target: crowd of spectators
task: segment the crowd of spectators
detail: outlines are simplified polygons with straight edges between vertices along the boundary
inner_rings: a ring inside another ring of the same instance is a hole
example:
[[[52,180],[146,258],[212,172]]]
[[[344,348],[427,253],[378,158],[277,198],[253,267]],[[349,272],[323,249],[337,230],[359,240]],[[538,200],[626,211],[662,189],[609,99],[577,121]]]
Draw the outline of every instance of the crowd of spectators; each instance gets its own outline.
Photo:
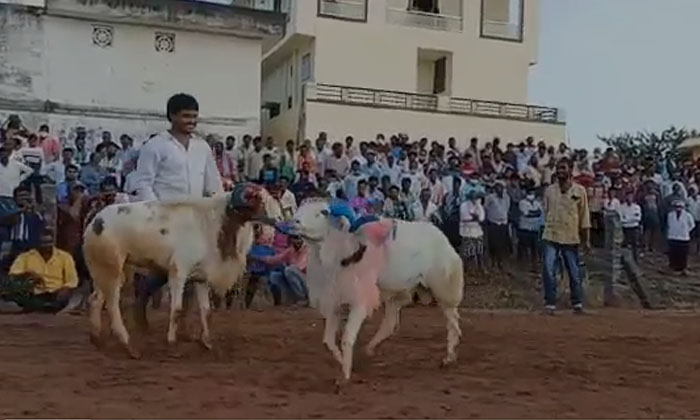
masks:
[[[660,156],[647,156],[635,161],[622,161],[613,149],[575,150],[563,143],[555,146],[531,137],[508,142],[471,138],[463,148],[455,137],[443,142],[426,138],[412,139],[403,134],[377,135],[374,140],[332,139],[321,132],[314,141],[306,140],[299,145],[290,139],[280,148],[273,138],[245,135],[238,139],[230,136],[221,142],[212,136],[207,137],[225,191],[241,180],[261,183],[278,199],[286,219],[291,217],[304,198],[320,196],[347,201],[359,215],[371,214],[411,221],[428,221],[438,226],[464,258],[468,272],[503,271],[513,257],[537,270],[543,259],[543,233],[553,198],[547,198],[547,188],[557,183],[558,171],[568,170],[574,184],[585,190],[579,208],[586,212],[579,227],[591,227],[590,243],[602,247],[605,214],[617,213],[624,229],[625,245],[633,248],[636,259],[649,252],[667,252],[671,271],[685,274],[692,240],[697,240],[700,217],[700,160],[667,161]],[[86,129],[78,128],[71,142],[58,140],[44,124],[35,132],[28,130],[17,117],[12,117],[3,125],[0,153],[0,227],[2,278],[0,297],[18,292],[32,298],[22,304],[54,311],[66,304],[66,290],[77,287],[87,275],[80,253],[82,231],[94,215],[107,205],[135,200],[132,175],[141,162],[132,137],[123,134],[117,143],[107,130],[92,151],[86,147]],[[304,303],[306,290],[301,279],[306,269],[306,247],[300,239],[280,233],[274,237],[258,236],[248,271],[255,279],[267,277],[277,304],[286,293],[295,301]],[[43,202],[57,203],[56,226],[46,226],[40,209]],[[42,197],[42,184],[55,184],[56,197]],[[588,245],[588,234],[580,243]],[[255,291],[250,289],[248,304]]]

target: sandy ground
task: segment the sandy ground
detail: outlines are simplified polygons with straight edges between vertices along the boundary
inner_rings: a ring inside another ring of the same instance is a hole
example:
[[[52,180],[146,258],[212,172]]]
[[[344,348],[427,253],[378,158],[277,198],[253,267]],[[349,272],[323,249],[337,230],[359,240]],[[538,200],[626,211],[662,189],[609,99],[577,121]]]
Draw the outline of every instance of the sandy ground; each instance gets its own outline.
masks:
[[[357,350],[355,378],[339,395],[333,392],[339,369],[321,343],[322,326],[312,309],[277,309],[219,312],[214,315],[215,349],[209,353],[194,342],[182,342],[171,352],[165,343],[165,312],[158,313],[149,336],[133,335],[144,356],[140,361],[128,360],[112,339],[102,352],[88,344],[86,318],[66,316],[26,315],[0,315],[0,417],[145,418],[208,418],[269,417],[331,418],[526,417],[643,417],[700,417],[700,315],[695,313],[596,311],[582,318],[564,312],[553,318],[535,313],[463,311],[464,340],[459,349],[460,363],[451,369],[438,368],[445,346],[442,317],[434,307],[406,308],[399,333],[386,342],[374,359]],[[362,333],[360,343],[366,343],[379,321],[376,315]]]

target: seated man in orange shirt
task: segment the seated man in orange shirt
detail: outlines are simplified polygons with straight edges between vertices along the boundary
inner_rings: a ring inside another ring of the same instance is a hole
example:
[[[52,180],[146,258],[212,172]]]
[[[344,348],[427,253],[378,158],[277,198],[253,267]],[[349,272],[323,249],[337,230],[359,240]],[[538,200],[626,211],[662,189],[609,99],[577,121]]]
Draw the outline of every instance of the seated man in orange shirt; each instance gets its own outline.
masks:
[[[0,280],[0,298],[9,301],[14,301],[26,311],[58,312],[67,304],[73,291],[78,286],[78,277],[72,256],[54,246],[54,236],[51,230],[43,230],[40,239],[40,244],[36,247],[19,255],[12,264],[8,277]]]

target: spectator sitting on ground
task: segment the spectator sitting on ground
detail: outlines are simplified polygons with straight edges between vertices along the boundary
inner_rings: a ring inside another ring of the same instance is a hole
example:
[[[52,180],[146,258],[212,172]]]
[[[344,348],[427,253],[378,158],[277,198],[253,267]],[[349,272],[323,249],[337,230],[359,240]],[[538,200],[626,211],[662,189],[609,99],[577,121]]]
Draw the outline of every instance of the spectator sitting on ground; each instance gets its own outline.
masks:
[[[275,269],[269,273],[269,284],[276,305],[280,304],[284,292],[286,291],[294,304],[305,306],[308,302],[306,284],[305,282],[308,252],[307,248],[300,236],[290,235],[287,249],[272,256],[265,256],[257,257],[258,260],[270,267]]]
[[[39,311],[55,313],[65,307],[78,283],[78,278],[74,261],[70,254],[54,247],[54,233],[48,229],[41,232],[39,244],[34,248],[19,255],[12,264],[9,274],[6,278],[0,281],[0,298],[17,303],[26,311]]]

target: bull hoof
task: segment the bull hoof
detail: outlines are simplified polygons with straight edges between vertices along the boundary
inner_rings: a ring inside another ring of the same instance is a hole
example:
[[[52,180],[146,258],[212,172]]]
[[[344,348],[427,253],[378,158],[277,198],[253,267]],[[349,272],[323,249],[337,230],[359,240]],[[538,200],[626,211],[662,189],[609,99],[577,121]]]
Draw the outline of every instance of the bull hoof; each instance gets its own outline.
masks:
[[[344,390],[342,389],[346,388],[349,383],[349,379],[345,378],[346,377],[342,377],[340,378],[335,380],[334,387],[334,392],[335,394],[339,394]]]
[[[126,346],[126,348],[127,352],[132,359],[137,360],[141,359],[141,353],[130,344]]]
[[[102,341],[100,335],[96,334],[90,334],[89,336],[89,340],[91,344],[97,348],[101,348],[102,346]]]
[[[206,349],[210,351],[213,349],[213,345],[210,338],[208,337],[200,337],[199,341],[202,346]]]
[[[456,363],[456,355],[449,355],[442,359],[440,366],[441,368],[445,368],[450,366]]]

